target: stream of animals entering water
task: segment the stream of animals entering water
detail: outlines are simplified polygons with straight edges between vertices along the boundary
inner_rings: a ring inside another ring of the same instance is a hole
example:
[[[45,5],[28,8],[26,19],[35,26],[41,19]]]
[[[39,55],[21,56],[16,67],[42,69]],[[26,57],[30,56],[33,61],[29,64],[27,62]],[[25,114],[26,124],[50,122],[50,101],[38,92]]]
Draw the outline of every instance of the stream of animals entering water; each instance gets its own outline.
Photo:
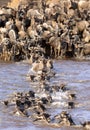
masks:
[[[82,61],[62,60],[54,60],[54,68],[56,73],[56,77],[52,80],[50,81],[53,83],[66,83],[71,92],[76,94],[76,98],[75,102],[76,106],[74,109],[67,110],[67,108],[64,108],[65,109],[70,112],[73,118],[76,123],[84,122],[90,120],[90,61]],[[0,62],[0,102],[3,100],[7,99],[9,96],[11,94],[15,92],[26,92],[31,89],[33,89],[32,83],[26,79],[26,76],[30,68],[30,65],[26,63],[22,62],[16,63],[6,63]],[[0,103],[0,130],[43,130],[58,130],[56,129],[63,130],[77,130],[77,128],[72,127],[68,127],[54,128],[47,126],[42,126],[36,125],[31,122],[29,118],[24,117],[20,116],[19,117],[14,115],[8,108]],[[54,108],[50,109],[50,113],[54,114],[54,115],[59,113],[63,110],[63,105],[62,107],[57,104]],[[0,0],[0,4],[4,4],[8,2],[8,0]],[[59,97],[60,96],[56,95],[56,98],[59,99]],[[78,130],[83,130],[83,128],[78,128]]]
[[[67,110],[67,108],[63,108],[63,106],[58,106],[61,104],[58,104],[50,109],[50,113],[54,114],[57,113],[57,114],[61,112],[60,111],[64,109],[68,111],[70,112],[73,118],[76,123],[90,120],[90,61],[82,61],[62,60],[54,60],[54,68],[56,73],[56,77],[50,81],[53,83],[57,82],[58,83],[63,83],[67,84],[67,85],[70,90],[71,91],[76,94],[76,98],[75,101],[76,107],[73,109],[71,109]],[[27,75],[29,68],[30,70],[30,65],[26,63],[22,62],[18,62],[20,63],[0,63],[0,101],[1,101],[9,97],[9,95],[15,92],[26,92],[31,89],[33,88],[32,83],[26,79],[26,75]],[[35,129],[40,130],[45,129],[49,130],[52,129],[56,130],[57,128],[50,128],[52,127],[46,126],[39,126],[35,125],[31,122],[29,118],[24,117],[20,116],[19,117],[14,115],[9,109],[0,103],[0,130],[21,130],[19,129],[26,130],[37,130]],[[60,130],[76,130],[77,128],[70,127],[60,127],[62,128],[58,128]],[[59,99],[59,97],[60,96],[56,95],[56,98]],[[84,128],[79,128],[78,129],[82,130]]]

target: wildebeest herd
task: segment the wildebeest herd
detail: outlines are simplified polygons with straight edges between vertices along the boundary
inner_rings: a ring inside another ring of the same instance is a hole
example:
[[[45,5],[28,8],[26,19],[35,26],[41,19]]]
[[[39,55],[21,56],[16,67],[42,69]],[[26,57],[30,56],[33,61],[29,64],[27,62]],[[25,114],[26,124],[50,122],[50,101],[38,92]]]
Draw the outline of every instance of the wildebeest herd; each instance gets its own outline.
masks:
[[[23,6],[23,1],[24,0],[19,4],[17,9],[14,9],[10,7],[4,6],[3,5],[0,9],[0,59],[6,61],[18,61],[28,59],[30,59],[31,55],[35,52],[36,53],[41,53],[41,47],[43,52],[47,57],[49,56],[53,58],[66,58],[64,57],[82,58],[82,57],[90,54],[90,1],[88,0],[79,0],[81,1],[75,0],[59,1],[55,3],[55,2],[42,1],[38,0],[38,2],[36,1],[28,1],[28,5],[25,1]],[[36,52],[34,51],[39,50]]]
[[[71,92],[67,85],[63,84],[50,84],[50,80],[55,78],[55,72],[53,67],[53,63],[51,58],[81,58],[90,54],[90,1],[88,0],[83,1],[73,0],[62,1],[62,0],[56,2],[56,3],[40,0],[38,2],[34,1],[30,1],[23,5],[23,2],[20,3],[17,9],[14,9],[10,7],[4,6],[3,5],[0,9],[0,59],[6,61],[13,61],[28,60],[32,67],[29,71],[27,77],[30,82],[35,82],[39,84],[36,86],[37,92],[31,90],[28,92],[18,92],[14,94],[8,99],[2,102],[6,105],[4,106],[10,107],[14,106],[15,110],[13,114],[25,116],[31,119],[35,123],[43,123],[52,126],[59,127],[64,125],[66,126],[70,126],[90,128],[90,121],[82,123],[78,126],[75,122],[72,116],[68,111],[64,110],[58,114],[54,116],[49,114],[48,109],[52,108],[56,102],[54,94],[62,94],[61,98],[66,100],[61,101],[64,108],[70,109],[74,109],[76,106],[74,102],[76,98],[76,94]]]

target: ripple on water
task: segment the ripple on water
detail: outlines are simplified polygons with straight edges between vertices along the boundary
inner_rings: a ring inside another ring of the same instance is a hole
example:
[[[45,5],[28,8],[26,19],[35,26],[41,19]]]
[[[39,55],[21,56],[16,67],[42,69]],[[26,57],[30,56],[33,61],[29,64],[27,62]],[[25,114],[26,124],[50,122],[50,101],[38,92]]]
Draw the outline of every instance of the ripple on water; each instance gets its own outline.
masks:
[[[55,80],[51,80],[52,84],[59,83],[66,83],[69,89],[76,93],[76,97],[77,97],[75,101],[77,105],[76,109],[68,110],[72,115],[75,121],[80,122],[87,121],[85,120],[90,120],[90,78],[90,61],[86,62],[64,61],[54,61],[54,66],[56,74],[56,76]],[[29,65],[28,64],[20,63],[10,63],[8,64],[4,63],[0,63],[0,76],[1,74],[0,81],[0,101],[5,99],[11,94],[14,92],[21,91],[27,91],[32,88],[33,88],[32,83],[26,80],[26,74],[27,74],[29,69]],[[28,129],[36,130],[36,129],[40,130],[44,129],[46,130],[46,128],[50,130],[51,129],[57,130],[56,128],[44,127],[43,128],[39,126],[38,127],[34,125],[30,122],[30,119],[23,118],[21,117],[17,117],[9,113],[8,115],[8,109],[6,108],[0,103],[0,129],[11,130],[18,130],[20,129],[25,130],[23,129],[30,130]],[[62,94],[58,93],[55,95],[53,95],[53,99],[58,101],[54,105],[59,106],[51,109],[49,109],[47,110],[54,114],[61,113],[59,112],[63,110],[61,109],[67,109],[62,103],[63,107],[57,105],[60,104],[62,100],[61,95],[65,100],[65,96],[68,94]],[[63,128],[59,128],[59,130],[77,130],[77,128],[68,127],[70,128],[65,127]],[[81,128],[79,129],[78,127],[78,130],[82,130]],[[83,64],[83,68],[82,66]]]

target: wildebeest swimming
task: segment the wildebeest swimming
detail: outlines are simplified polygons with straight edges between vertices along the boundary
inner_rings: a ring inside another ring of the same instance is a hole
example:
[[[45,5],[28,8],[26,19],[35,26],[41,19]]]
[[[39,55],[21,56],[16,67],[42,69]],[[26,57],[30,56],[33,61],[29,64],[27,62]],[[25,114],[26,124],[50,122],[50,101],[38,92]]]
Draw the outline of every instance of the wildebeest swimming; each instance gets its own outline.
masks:
[[[14,106],[15,110],[13,114],[20,116],[24,116],[31,119],[33,123],[43,123],[53,127],[69,126],[78,127],[73,117],[69,111],[75,108],[76,106],[75,102],[76,98],[76,94],[70,92],[69,88],[64,83],[60,84],[50,84],[50,80],[55,78],[55,74],[53,63],[51,58],[63,58],[70,57],[68,58],[74,57],[74,58],[78,57],[82,58],[84,56],[90,55],[90,36],[89,38],[90,32],[90,26],[89,28],[90,21],[89,17],[90,13],[89,5],[90,5],[88,0],[86,1],[69,0],[65,1],[58,1],[55,3],[48,1],[39,1],[40,5],[34,1],[29,1],[23,4],[23,0],[18,6],[16,10],[10,7],[4,6],[1,7],[0,12],[0,59],[5,61],[9,61],[11,60],[16,61],[25,60],[27,59],[30,65],[32,65],[28,73],[28,80],[33,83],[33,82],[40,83],[36,87],[37,91],[31,90],[27,92],[18,92],[12,95],[12,97],[2,102],[5,106],[10,107]],[[61,107],[66,110],[61,111],[55,115],[49,114],[48,110],[55,106],[57,103]],[[88,121],[84,123],[80,123],[79,127],[83,127],[88,129],[90,126]],[[58,95],[58,97],[55,96]]]

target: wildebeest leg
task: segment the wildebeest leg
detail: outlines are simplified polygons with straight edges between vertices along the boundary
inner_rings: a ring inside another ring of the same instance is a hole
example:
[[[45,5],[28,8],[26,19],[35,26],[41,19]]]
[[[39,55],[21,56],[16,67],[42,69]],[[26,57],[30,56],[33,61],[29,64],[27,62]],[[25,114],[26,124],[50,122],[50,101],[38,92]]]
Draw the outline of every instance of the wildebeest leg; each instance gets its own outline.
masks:
[[[61,50],[61,45],[59,43],[58,50],[58,54],[57,54],[59,58]]]
[[[58,49],[54,48],[55,59],[57,56],[57,50]]]
[[[59,57],[60,53],[60,49],[54,48],[55,58]]]
[[[61,52],[61,57],[65,57],[66,53],[68,49],[68,43],[66,42],[61,42],[61,48],[60,46],[61,50],[60,48]]]
[[[80,57],[83,57],[84,55],[84,50],[85,49],[81,48],[80,53]]]
[[[61,52],[60,55],[62,59],[65,55],[65,50],[63,49],[61,49]]]
[[[51,46],[50,50],[51,48],[51,52],[50,53],[52,54],[50,54],[52,58],[54,50],[52,49],[55,49]]]

